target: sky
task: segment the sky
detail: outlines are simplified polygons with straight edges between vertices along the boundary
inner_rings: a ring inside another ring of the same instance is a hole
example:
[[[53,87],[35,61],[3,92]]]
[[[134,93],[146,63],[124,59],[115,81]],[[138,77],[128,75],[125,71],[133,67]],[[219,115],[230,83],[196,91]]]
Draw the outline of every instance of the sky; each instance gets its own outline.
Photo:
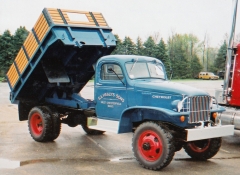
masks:
[[[6,30],[10,30],[12,34],[21,26],[25,26],[27,30],[31,30],[36,22],[41,13],[44,8],[55,8],[76,10],[83,11],[101,12],[109,25],[113,29],[113,33],[118,35],[123,40],[125,36],[130,37],[135,43],[138,36],[144,41],[151,35],[157,35],[165,41],[174,33],[183,34],[189,34],[191,33],[197,36],[200,40],[204,40],[205,33],[208,36],[209,46],[214,47],[219,47],[222,43],[226,34],[230,34],[232,18],[232,0],[0,0],[0,35]],[[236,25],[236,34],[240,33],[240,25],[238,28],[238,23],[240,23],[240,12],[239,12]]]

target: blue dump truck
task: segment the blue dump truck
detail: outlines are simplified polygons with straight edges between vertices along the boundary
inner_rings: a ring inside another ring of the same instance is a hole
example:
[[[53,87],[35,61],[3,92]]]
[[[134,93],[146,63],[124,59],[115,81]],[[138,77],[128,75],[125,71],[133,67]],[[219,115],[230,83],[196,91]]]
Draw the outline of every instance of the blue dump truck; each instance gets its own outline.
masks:
[[[144,56],[128,55],[110,55],[116,46],[116,40],[110,28],[101,13],[45,8],[24,43],[6,75],[11,90],[10,97],[11,103],[18,103],[19,121],[28,120],[28,125],[31,137],[38,142],[46,142],[55,140],[60,134],[62,123],[74,127],[80,125],[87,134],[102,134],[106,131],[121,133],[133,132],[132,148],[137,161],[145,168],[153,170],[159,170],[167,166],[171,161],[175,153],[183,147],[188,155],[195,159],[204,160],[211,158],[218,152],[221,145],[221,136],[233,135],[234,129],[233,125],[221,125],[221,121],[217,115],[225,110],[218,105],[214,97],[201,90],[168,81],[163,63],[158,59]],[[94,75],[94,100],[85,99],[79,94],[82,89]]]

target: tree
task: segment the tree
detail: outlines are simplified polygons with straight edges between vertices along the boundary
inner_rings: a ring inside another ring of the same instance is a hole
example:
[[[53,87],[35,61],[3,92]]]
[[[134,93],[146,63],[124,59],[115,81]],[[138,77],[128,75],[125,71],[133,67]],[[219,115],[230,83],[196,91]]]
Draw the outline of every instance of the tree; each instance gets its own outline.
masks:
[[[225,69],[225,62],[227,54],[227,45],[226,40],[225,40],[222,45],[218,51],[218,53],[214,63],[215,71],[215,72],[220,71]]]
[[[171,68],[171,64],[169,58],[167,54],[166,43],[165,45],[163,38],[162,40],[162,37],[160,41],[156,47],[156,58],[157,58],[162,61],[165,66],[168,76],[170,75]]]
[[[23,43],[27,37],[29,33],[28,29],[27,31],[25,27],[19,26],[21,27],[17,29],[13,37],[14,46],[14,50],[15,50],[14,54],[17,55],[17,53],[18,53],[20,49],[23,44]]]
[[[114,35],[116,39],[116,47],[112,53],[111,52],[112,55],[117,54],[124,54],[124,49],[123,48],[122,41],[119,37],[118,35]]]
[[[126,37],[125,37],[123,42],[122,45],[124,50],[124,54],[127,55],[134,55],[138,52],[136,50],[136,46],[135,43],[130,39],[132,38]]]
[[[137,38],[136,47],[136,54],[139,55],[144,55],[144,50],[143,43],[140,37]]]
[[[193,57],[191,63],[191,77],[194,77],[198,75],[198,74],[202,69],[202,65],[201,65],[198,57],[196,56],[198,55],[193,55]]]
[[[191,76],[190,63],[188,59],[187,58],[186,50],[187,48],[185,44],[183,36],[178,34],[174,34],[168,41],[168,54],[172,64],[173,73],[173,77],[178,79],[179,78],[190,78]]]
[[[5,31],[0,37],[0,70],[1,68],[0,76],[5,76],[6,73],[10,66],[13,62],[25,40],[29,32],[27,31],[25,27],[19,26],[21,27],[17,29],[14,35],[11,35],[10,31],[8,30]]]
[[[10,32],[9,30],[6,30],[0,38],[0,64],[1,76],[4,76],[6,72],[9,68],[11,64],[12,64],[15,57],[14,47],[13,42],[13,37]]]
[[[146,56],[155,57],[156,55],[156,51],[157,53],[156,49],[156,45],[152,37],[151,36],[144,42],[143,46],[144,44],[143,54]]]

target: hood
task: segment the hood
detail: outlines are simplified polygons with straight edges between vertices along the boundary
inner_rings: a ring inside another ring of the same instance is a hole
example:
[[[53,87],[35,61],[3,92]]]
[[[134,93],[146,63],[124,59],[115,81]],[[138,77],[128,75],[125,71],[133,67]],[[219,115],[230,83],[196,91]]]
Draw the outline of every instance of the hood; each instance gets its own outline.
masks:
[[[193,87],[178,83],[168,81],[158,80],[136,80],[135,83],[135,90],[145,90],[149,91],[149,90],[162,93],[175,95],[179,95],[196,96],[205,95],[209,95],[208,93],[204,91]]]

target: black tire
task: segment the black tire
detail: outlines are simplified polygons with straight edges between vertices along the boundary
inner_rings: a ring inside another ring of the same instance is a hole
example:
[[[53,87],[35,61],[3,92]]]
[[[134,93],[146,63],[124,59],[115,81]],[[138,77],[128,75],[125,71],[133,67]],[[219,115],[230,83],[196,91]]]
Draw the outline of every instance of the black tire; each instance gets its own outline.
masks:
[[[165,167],[171,162],[174,155],[175,151],[172,134],[166,129],[163,129],[159,124],[152,122],[146,122],[142,124],[135,130],[132,141],[132,148],[137,161],[138,161],[141,166],[147,169],[155,170],[159,170]]]
[[[104,131],[96,130],[88,128],[87,123],[87,117],[84,117],[84,118],[81,125],[82,125],[83,130],[89,135],[101,135],[106,132]]]
[[[40,107],[33,107],[29,113],[28,118],[28,125],[30,134],[32,138],[36,141],[41,142],[45,142],[51,140],[52,128],[52,122],[50,114]]]
[[[176,152],[181,150],[183,146],[183,142],[179,141],[175,141],[174,143],[175,151]]]
[[[60,118],[58,113],[55,109],[47,107],[48,106],[44,106],[41,108],[43,108],[50,114],[52,121],[52,132],[49,137],[49,141],[52,141],[56,139],[60,135],[61,129],[61,123]]]
[[[194,159],[199,160],[206,160],[211,158],[215,155],[216,155],[219,150],[221,146],[222,138],[210,138],[212,139],[208,139],[202,140],[194,141],[186,143],[183,147],[184,147],[185,151],[188,155]]]

